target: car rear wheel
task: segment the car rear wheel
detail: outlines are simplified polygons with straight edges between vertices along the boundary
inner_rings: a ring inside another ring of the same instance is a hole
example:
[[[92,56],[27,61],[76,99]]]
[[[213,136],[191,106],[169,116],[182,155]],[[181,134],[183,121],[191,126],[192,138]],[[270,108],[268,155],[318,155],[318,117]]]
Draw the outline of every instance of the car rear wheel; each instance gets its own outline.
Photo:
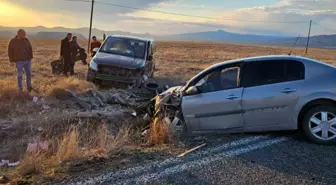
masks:
[[[320,144],[330,145],[332,144],[336,144],[336,108],[330,105],[321,105],[313,108],[306,113],[303,120],[303,127],[304,131],[309,138],[313,141]]]

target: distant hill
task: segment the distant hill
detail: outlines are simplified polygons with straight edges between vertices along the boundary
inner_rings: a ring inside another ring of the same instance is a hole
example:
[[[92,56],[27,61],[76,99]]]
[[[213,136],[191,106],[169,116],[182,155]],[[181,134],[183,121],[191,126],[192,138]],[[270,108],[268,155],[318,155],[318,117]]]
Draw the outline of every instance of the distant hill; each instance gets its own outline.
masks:
[[[142,34],[138,34],[129,32],[117,31],[110,31],[95,29],[95,27],[92,31],[92,35],[102,38],[104,33],[108,36],[109,35],[128,35],[142,37],[153,38],[157,40],[165,40],[188,41],[221,42],[237,44],[267,45],[272,46],[292,46],[297,38],[295,37],[287,36],[267,35],[245,34],[236,33],[228,32],[223,30],[202,32],[188,33],[180,34],[164,35],[158,36],[160,35]],[[32,37],[51,38],[61,38],[65,37],[68,32],[74,33],[81,39],[88,38],[88,28],[78,28],[74,29],[61,27],[57,27],[49,28],[41,26],[35,27],[27,27],[23,28],[28,32],[28,35]],[[312,36],[310,39],[310,47],[323,48],[329,48],[336,49],[336,35],[320,35],[316,36]],[[19,28],[11,27],[0,27],[0,37],[13,37],[15,33]],[[298,47],[305,47],[307,42],[307,37],[300,37],[297,44]]]
[[[295,37],[286,36],[264,35],[244,34],[228,32],[221,30],[216,31],[200,32],[191,33],[179,34],[163,36],[159,39],[166,40],[193,41],[221,42],[237,44],[246,44],[258,45],[281,46],[292,46],[295,42],[297,38]],[[323,48],[336,49],[336,35],[317,35],[317,36],[311,36],[309,45],[310,47]],[[307,37],[300,37],[297,43],[296,47],[305,47],[307,42]]]
[[[10,38],[15,36],[15,32],[9,31],[0,31],[0,38]]]
[[[322,48],[335,49],[336,49],[336,34],[334,35],[324,35],[312,36],[310,39],[309,43],[310,47]],[[285,39],[273,40],[267,43],[269,45],[275,45],[284,46],[293,45],[295,42],[297,38],[289,38]],[[297,46],[305,47],[307,43],[307,37],[300,37],[297,42]]]
[[[39,32],[37,33],[32,37],[43,38],[56,39],[60,39],[64,38],[67,34],[67,32]],[[73,36],[77,36],[77,38],[82,40],[85,39],[86,39],[82,34],[74,33],[73,32]]]
[[[88,34],[89,30],[88,28],[74,28],[76,29],[61,27],[57,27],[49,28],[41,26],[36,26],[38,27],[23,27],[28,34],[30,36],[34,37],[37,33],[42,32],[57,32],[64,33],[63,37],[65,37],[67,32],[79,34],[85,37],[86,38],[88,38]],[[121,35],[128,35],[144,37],[153,37],[148,34],[137,34],[128,32],[118,31],[109,31],[101,30],[93,28],[92,31],[92,36],[94,35],[101,39],[102,38],[104,33],[107,35],[116,35],[114,34]],[[17,30],[21,28],[17,27],[6,27],[0,26],[0,37],[2,37],[1,32],[2,31],[9,31],[13,33],[12,37],[13,36],[14,36]]]
[[[253,44],[266,43],[270,40],[281,39],[290,38],[292,37],[277,36],[259,35],[249,34],[245,34],[233,33],[221,30],[217,30],[219,31],[198,32],[194,33],[176,34],[163,37],[166,40],[179,40],[196,41],[200,41],[219,42],[223,42],[239,44]]]

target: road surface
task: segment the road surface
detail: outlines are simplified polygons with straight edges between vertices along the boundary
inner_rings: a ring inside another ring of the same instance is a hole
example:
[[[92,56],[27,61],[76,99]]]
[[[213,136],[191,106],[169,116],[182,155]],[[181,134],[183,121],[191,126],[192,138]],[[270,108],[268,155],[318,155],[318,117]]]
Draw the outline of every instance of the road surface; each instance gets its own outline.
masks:
[[[311,143],[302,133],[293,132],[288,134],[280,133],[257,134],[241,135],[233,135],[207,138],[203,136],[195,139],[198,143],[206,142],[207,146],[188,155],[181,158],[173,157],[160,161],[156,161],[146,164],[118,171],[107,172],[103,174],[82,178],[76,178],[62,183],[65,184],[114,184],[118,185],[149,184],[169,184],[173,185],[178,184],[206,185],[229,184],[317,184],[336,184],[336,146],[323,146]]]

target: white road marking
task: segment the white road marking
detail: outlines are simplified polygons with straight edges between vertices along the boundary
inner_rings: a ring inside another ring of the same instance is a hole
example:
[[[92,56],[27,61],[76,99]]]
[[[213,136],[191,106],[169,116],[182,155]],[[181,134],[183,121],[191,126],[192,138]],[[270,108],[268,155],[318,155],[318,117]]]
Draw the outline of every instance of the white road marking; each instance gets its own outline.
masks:
[[[104,175],[93,178],[88,179],[86,182],[79,182],[76,184],[95,184],[96,181],[103,181],[114,178],[118,179],[118,177],[125,176],[134,176],[138,174],[144,173],[156,168],[161,168],[167,165],[171,165],[175,163],[182,164],[178,162],[184,162],[182,161],[186,158],[180,158],[172,157],[162,161],[155,161],[148,164],[143,165],[116,172],[109,173]],[[208,148],[205,150],[201,150],[194,153],[186,157],[189,157],[206,155],[223,150],[230,147],[240,146],[246,144],[257,141],[262,139],[266,139],[269,137],[265,136],[250,136],[252,137],[248,137],[233,141],[219,146]]]
[[[270,139],[265,141],[259,142],[259,143],[240,148],[233,150],[227,151],[214,156],[207,157],[200,160],[193,161],[165,169],[164,171],[141,176],[134,179],[127,180],[123,182],[117,183],[120,184],[142,184],[146,182],[150,182],[174,174],[179,173],[186,170],[199,167],[204,166],[209,164],[220,160],[226,157],[233,157],[242,154],[246,153],[269,146],[285,141],[287,138],[282,137],[280,138]]]

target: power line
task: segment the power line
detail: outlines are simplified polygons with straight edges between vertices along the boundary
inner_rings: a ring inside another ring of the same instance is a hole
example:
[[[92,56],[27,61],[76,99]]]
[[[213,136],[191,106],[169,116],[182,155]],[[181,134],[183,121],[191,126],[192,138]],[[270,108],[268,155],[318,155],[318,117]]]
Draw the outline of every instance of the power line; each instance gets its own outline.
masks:
[[[208,19],[215,20],[233,21],[240,22],[248,22],[261,23],[280,24],[305,24],[309,21],[306,22],[302,21],[266,21],[248,20],[235,19],[225,18],[211,17],[205,16],[201,16],[186,14],[170,12],[156,10],[144,8],[140,8],[136,7],[128,6],[118,4],[103,2],[99,1],[95,1],[95,3],[100,4],[111,6],[128,9],[139,10],[150,12],[160,13],[170,15],[174,15],[187,17],[198,18]],[[92,1],[84,0],[66,0],[66,1],[85,2],[90,2]]]
[[[117,4],[104,2],[96,1],[96,3],[101,4],[113,6],[123,8],[129,9],[146,11],[151,12],[166,14],[171,15],[175,15],[188,17],[199,18],[209,19],[216,20],[224,20],[228,21],[245,22],[251,22],[262,23],[266,23],[285,24],[300,24],[304,23],[306,24],[308,22],[298,21],[289,22],[283,21],[265,21],[247,20],[234,19],[224,18],[219,18],[213,17],[201,16],[186,14],[169,12],[156,10],[148,9],[144,8],[140,8],[128,6]]]
[[[336,30],[331,29],[323,26],[320,24],[316,22],[313,22],[314,24],[323,28],[324,28],[324,29],[336,34]]]

